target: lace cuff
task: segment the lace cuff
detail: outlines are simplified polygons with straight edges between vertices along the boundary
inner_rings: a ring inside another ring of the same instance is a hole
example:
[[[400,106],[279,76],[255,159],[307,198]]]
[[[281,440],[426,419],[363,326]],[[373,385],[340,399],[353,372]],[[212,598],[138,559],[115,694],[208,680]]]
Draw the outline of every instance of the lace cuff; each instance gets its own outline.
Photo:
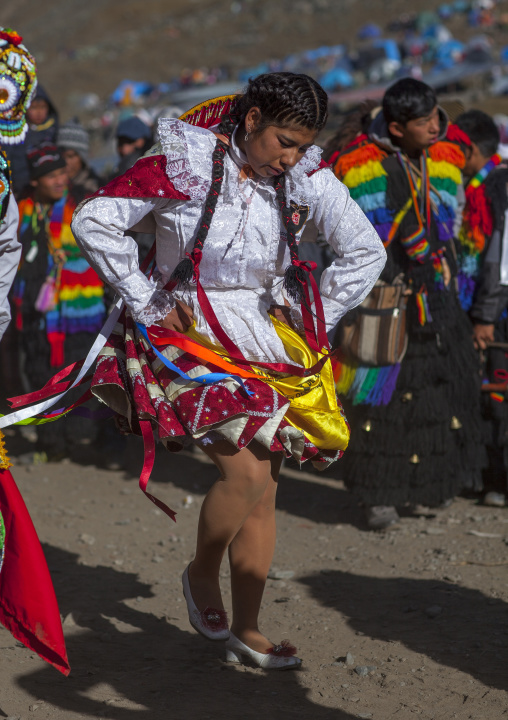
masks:
[[[143,324],[148,327],[163,319],[177,305],[172,294],[165,290],[161,289],[154,292],[148,304],[140,311],[133,314],[133,319],[138,322]]]

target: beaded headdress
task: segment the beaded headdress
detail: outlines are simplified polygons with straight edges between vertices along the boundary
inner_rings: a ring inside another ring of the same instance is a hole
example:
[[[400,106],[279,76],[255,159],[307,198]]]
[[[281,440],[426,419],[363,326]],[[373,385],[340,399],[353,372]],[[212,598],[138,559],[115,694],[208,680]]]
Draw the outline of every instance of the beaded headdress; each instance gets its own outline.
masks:
[[[22,37],[12,29],[0,27],[0,143],[11,144],[21,143],[24,139],[28,128],[25,117],[28,108],[37,85],[35,60],[22,43]]]

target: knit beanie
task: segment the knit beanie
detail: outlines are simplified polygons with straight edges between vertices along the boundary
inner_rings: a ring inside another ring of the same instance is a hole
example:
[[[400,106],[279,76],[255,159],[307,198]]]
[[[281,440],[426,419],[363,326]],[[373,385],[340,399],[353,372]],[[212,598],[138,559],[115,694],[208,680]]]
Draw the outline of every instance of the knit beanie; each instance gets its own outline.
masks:
[[[89,138],[87,130],[76,120],[72,120],[61,126],[58,131],[57,138],[57,145],[60,150],[73,149],[86,164],[89,151]]]
[[[50,143],[44,143],[32,149],[27,153],[27,157],[31,180],[36,180],[43,176],[48,174],[54,170],[67,167],[64,159],[60,154],[57,147]]]

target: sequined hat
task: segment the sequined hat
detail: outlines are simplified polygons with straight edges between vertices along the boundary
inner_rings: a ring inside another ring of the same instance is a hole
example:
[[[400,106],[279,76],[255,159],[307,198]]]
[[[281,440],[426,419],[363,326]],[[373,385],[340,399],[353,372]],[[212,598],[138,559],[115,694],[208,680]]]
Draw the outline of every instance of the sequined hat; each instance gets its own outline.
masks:
[[[28,108],[37,85],[35,60],[22,43],[22,37],[12,29],[0,27],[0,144],[14,144],[21,143],[24,139],[28,128],[25,117]]]

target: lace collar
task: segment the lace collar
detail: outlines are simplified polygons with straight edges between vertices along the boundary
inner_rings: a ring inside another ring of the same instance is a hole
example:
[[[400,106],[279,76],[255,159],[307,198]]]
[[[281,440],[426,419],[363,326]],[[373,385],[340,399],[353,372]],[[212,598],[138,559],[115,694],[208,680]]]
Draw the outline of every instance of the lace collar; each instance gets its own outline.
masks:
[[[169,179],[178,191],[188,195],[195,201],[203,201],[206,197],[211,183],[212,167],[212,155],[216,142],[216,137],[210,130],[197,127],[173,118],[161,118],[158,125],[161,149],[167,160],[166,172]],[[313,144],[307,151],[300,161],[295,166],[285,173],[287,203],[293,201],[299,204],[309,204],[313,199],[312,185],[307,174],[319,168],[322,150]],[[239,172],[234,170],[241,167],[247,162],[247,158],[238,147],[233,135],[228,156],[235,168],[228,168],[226,163],[223,188],[225,201],[233,201],[239,194]],[[259,184],[275,197],[275,192],[270,177]]]

